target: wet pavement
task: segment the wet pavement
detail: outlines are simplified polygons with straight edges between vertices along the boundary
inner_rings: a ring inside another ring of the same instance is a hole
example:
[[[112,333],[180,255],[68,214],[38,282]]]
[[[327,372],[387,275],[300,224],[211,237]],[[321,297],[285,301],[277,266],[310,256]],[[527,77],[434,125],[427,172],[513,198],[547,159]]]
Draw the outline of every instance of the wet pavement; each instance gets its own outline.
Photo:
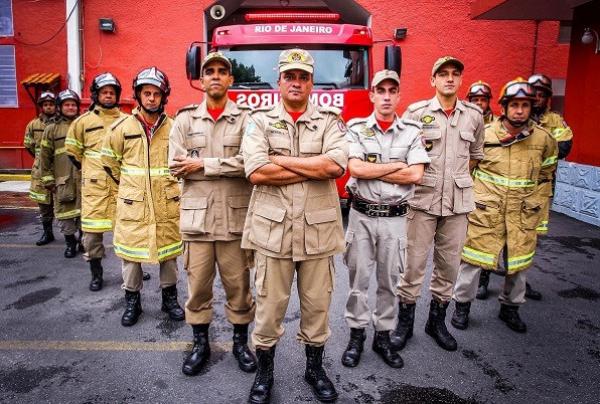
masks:
[[[172,323],[161,310],[157,266],[147,266],[153,276],[142,292],[143,315],[136,327],[124,328],[119,323],[124,303],[120,283],[120,265],[111,248],[103,262],[105,270],[105,288],[97,293],[88,292],[89,272],[82,258],[64,259],[62,238],[55,227],[57,241],[42,247],[34,246],[41,229],[34,211],[16,197],[18,209],[0,209],[0,402],[105,403],[230,403],[245,402],[253,376],[239,371],[230,352],[232,327],[226,322],[223,309],[224,295],[220,283],[215,285],[215,317],[210,329],[213,345],[210,363],[202,374],[196,377],[187,377],[179,371],[191,338],[191,329],[183,323]],[[428,293],[418,302],[415,334],[401,354],[406,365],[401,369],[389,369],[370,349],[372,329],[368,335],[362,360],[358,368],[350,369],[341,366],[340,357],[347,343],[348,333],[343,317],[347,287],[347,270],[337,256],[336,288],[330,313],[332,336],[326,348],[325,365],[340,394],[339,403],[496,403],[519,402],[553,403],[564,402],[597,403],[600,391],[600,229],[559,214],[552,214],[549,235],[542,240],[528,280],[543,293],[542,301],[528,301],[520,312],[529,329],[526,334],[513,333],[497,318],[499,305],[496,298],[502,286],[502,277],[491,276],[491,298],[473,303],[469,330],[460,331],[448,326],[460,344],[457,352],[442,351],[423,330],[429,303]],[[294,293],[285,321],[286,333],[277,348],[273,403],[317,402],[303,379],[304,353],[294,336],[299,324],[299,303]],[[182,270],[178,286],[181,304],[186,296],[185,274]],[[10,205],[2,193],[0,206]]]

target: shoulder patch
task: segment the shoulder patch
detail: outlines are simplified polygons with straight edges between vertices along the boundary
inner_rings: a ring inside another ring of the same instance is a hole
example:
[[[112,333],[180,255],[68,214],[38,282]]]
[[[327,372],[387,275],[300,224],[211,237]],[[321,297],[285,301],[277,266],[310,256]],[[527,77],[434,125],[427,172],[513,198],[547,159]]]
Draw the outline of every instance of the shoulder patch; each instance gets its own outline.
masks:
[[[409,125],[417,127],[418,129],[422,129],[423,126],[422,123],[410,119],[402,118],[401,117],[401,121],[406,125]]]
[[[182,112],[185,111],[192,110],[196,109],[199,105],[200,104],[192,104],[185,106],[179,109],[176,113],[176,115],[178,115]]]
[[[236,105],[238,109],[245,110],[252,110],[252,107],[251,107],[245,103],[237,103]]]
[[[110,127],[111,130],[113,130],[115,129],[129,117],[127,115],[116,120]]]
[[[428,106],[430,101],[428,100],[424,100],[412,104],[407,107],[408,111],[413,112],[414,112],[427,106]]]
[[[480,107],[473,103],[463,100],[462,99],[462,103],[466,106],[477,111],[482,114],[483,114],[483,110]]]
[[[339,108],[327,106],[319,106],[318,109],[319,112],[326,112],[331,113],[336,115],[340,115],[341,114],[341,110]]]

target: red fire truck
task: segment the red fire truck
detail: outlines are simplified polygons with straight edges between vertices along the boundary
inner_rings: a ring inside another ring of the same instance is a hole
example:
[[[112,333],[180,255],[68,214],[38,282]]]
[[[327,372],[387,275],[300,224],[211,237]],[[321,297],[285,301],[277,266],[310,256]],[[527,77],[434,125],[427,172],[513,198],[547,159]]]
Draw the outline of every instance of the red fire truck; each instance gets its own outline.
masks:
[[[370,114],[373,109],[368,97],[369,84],[373,74],[372,50],[374,43],[372,32],[368,26],[347,23],[338,12],[327,9],[276,9],[262,10],[244,8],[227,12],[222,5],[213,5],[208,12],[208,17],[224,21],[220,23],[207,24],[207,37],[213,37],[208,44],[207,50],[220,50],[232,61],[235,80],[229,94],[234,101],[246,104],[253,108],[271,105],[279,102],[277,62],[281,50],[297,47],[308,50],[315,59],[314,90],[310,99],[315,105],[336,107],[340,109],[345,120]],[[202,43],[196,42],[191,45],[187,55],[187,73],[189,81],[199,79]],[[394,45],[387,45],[385,51],[385,67],[400,72],[401,63],[400,48]],[[345,188],[347,175],[336,182],[342,207],[348,207],[348,194]]]

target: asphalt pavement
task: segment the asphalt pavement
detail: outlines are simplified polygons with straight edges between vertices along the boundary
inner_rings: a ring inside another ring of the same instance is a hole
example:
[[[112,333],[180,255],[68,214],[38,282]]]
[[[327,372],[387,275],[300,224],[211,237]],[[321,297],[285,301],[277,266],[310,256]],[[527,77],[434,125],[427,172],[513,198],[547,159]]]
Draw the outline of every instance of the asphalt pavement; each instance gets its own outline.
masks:
[[[224,295],[220,282],[215,283],[215,317],[211,326],[212,354],[210,363],[200,376],[190,377],[181,374],[181,364],[191,346],[191,329],[183,322],[172,323],[160,309],[160,290],[158,286],[158,265],[145,267],[152,275],[142,291],[143,314],[135,327],[125,328],[119,324],[124,305],[119,260],[110,247],[104,260],[105,284],[101,292],[88,291],[89,269],[81,257],[63,259],[64,242],[55,224],[56,241],[44,247],[34,246],[41,230],[34,207],[19,195],[0,191],[0,280],[0,402],[21,403],[245,403],[254,375],[240,372],[230,351],[232,327],[227,323],[223,309]],[[444,352],[424,331],[430,296],[426,288],[418,304],[414,336],[401,353],[405,363],[402,369],[388,368],[370,348],[373,332],[369,331],[362,360],[358,368],[348,369],[341,365],[340,359],[349,335],[343,316],[348,287],[348,274],[340,256],[336,257],[336,284],[330,314],[332,336],[326,347],[325,365],[340,394],[339,403],[598,403],[600,393],[600,229],[560,214],[552,213],[549,235],[540,240],[534,266],[527,275],[532,285],[543,293],[542,301],[528,301],[519,311],[528,328],[526,335],[510,331],[497,317],[499,308],[497,297],[504,279],[492,275],[490,299],[473,303],[470,326],[465,332],[454,329],[448,322],[454,306],[449,309],[447,326],[459,342],[457,352]],[[273,403],[317,402],[303,378],[305,360],[303,347],[294,339],[299,325],[299,304],[295,290],[285,320],[286,333],[277,347]],[[178,285],[180,304],[187,296],[185,272],[181,269]],[[375,283],[372,278],[371,296],[373,304]],[[111,245],[111,235],[106,235],[106,245]]]

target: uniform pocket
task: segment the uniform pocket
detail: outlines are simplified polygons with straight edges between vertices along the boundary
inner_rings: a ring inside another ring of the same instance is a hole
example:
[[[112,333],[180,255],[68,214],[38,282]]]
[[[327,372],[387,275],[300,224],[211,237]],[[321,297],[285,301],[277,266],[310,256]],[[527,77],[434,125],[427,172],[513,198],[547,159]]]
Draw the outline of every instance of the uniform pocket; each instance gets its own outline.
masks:
[[[117,216],[119,220],[132,221],[143,221],[145,217],[145,212],[144,191],[139,189],[132,188],[125,186],[120,186],[118,193]]]
[[[306,253],[310,255],[328,252],[335,249],[337,242],[335,233],[338,225],[337,222],[338,216],[337,209],[332,207],[324,210],[308,212],[305,212],[306,227],[305,232],[305,245]]]
[[[500,212],[497,206],[495,206],[492,202],[484,201],[475,201],[475,209],[468,215],[468,219],[469,223],[478,226],[489,228],[493,228],[499,223],[500,219]]]
[[[402,237],[398,239],[398,252],[399,256],[398,260],[398,272],[403,273],[406,267],[407,253],[407,239],[406,237]]]
[[[425,143],[425,149],[429,156],[436,157],[440,155],[442,151],[442,145],[441,139],[442,135],[441,130],[437,129],[427,129],[423,131],[423,136]]]
[[[472,186],[473,188],[473,179],[469,176],[462,177],[458,177],[454,179],[455,182],[454,199],[453,209],[454,213],[462,213],[471,212],[474,208]]]
[[[410,206],[416,209],[423,210],[430,210],[435,194],[435,189],[437,182],[437,176],[427,173],[425,173],[420,184],[415,187],[415,192],[414,196],[410,201]]]
[[[259,255],[261,256],[256,256],[255,265],[256,263],[255,282],[255,288],[257,296],[266,297],[267,295],[267,257],[263,255]]]
[[[330,284],[328,290],[329,293],[333,292],[335,288],[335,267],[333,257],[329,257],[329,266]]]
[[[241,136],[227,135],[223,137],[224,157],[228,158],[229,157],[236,157],[239,153],[241,142]]]
[[[408,148],[406,147],[394,147],[390,149],[390,161],[392,162],[396,162],[400,161],[402,162],[406,162],[406,158],[408,150]]]
[[[84,177],[82,184],[82,194],[85,196],[101,196],[103,197],[109,195],[109,188],[106,180],[106,176],[90,176],[88,177]]]
[[[343,261],[346,266],[349,266],[349,262],[351,261],[352,257],[351,255],[353,251],[351,247],[353,242],[354,236],[354,232],[348,229],[345,235],[345,250],[343,254]]]
[[[206,197],[197,197],[193,198],[182,198],[181,200],[180,229],[181,233],[192,234],[200,234],[207,233],[206,224],[206,219],[208,202]]]
[[[322,146],[323,146],[322,142],[303,142],[299,144],[299,150],[301,155],[304,156],[313,156],[322,154]]]
[[[470,149],[471,143],[475,142],[474,133],[473,131],[461,130],[459,133],[462,140],[457,146],[460,149],[457,152],[459,157],[470,157]]]
[[[75,200],[76,196],[76,187],[75,180],[68,176],[56,178],[56,197],[59,202],[71,202]]]
[[[227,198],[228,212],[228,231],[233,234],[242,234],[244,227],[245,220],[248,207],[249,203],[249,196],[232,196]]]
[[[287,134],[283,136],[281,135],[277,136],[273,135],[268,137],[269,145],[272,152],[279,155],[289,156],[291,153],[291,145],[289,137],[288,138]]]
[[[251,225],[249,237],[250,241],[259,246],[268,250],[278,253],[281,251],[283,238],[284,226],[283,222],[285,217],[286,209],[265,205],[254,205],[254,209],[252,213]]]
[[[537,201],[530,201],[526,200],[522,202],[521,213],[521,224],[523,228],[529,230],[536,229],[539,225],[542,219],[542,212],[543,202]]]
[[[180,193],[180,188],[178,183],[171,183],[166,186],[165,190],[166,202],[166,215],[168,219],[174,219],[179,218],[179,209]]]
[[[189,137],[187,141],[188,156],[196,158],[197,157],[204,157],[204,151],[206,147],[207,143],[206,135],[202,134],[200,135],[194,135]]]

